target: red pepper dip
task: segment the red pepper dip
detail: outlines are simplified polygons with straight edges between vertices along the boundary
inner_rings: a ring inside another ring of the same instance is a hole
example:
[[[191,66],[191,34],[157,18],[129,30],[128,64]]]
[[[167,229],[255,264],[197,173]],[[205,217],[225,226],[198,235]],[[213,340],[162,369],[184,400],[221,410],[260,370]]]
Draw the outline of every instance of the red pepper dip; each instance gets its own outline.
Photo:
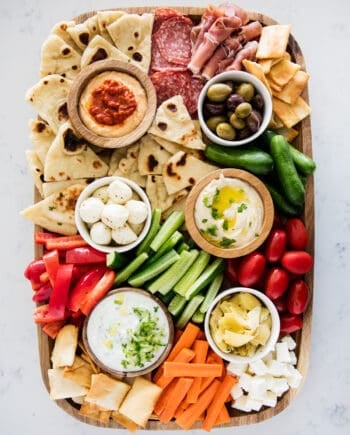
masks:
[[[135,130],[144,117],[147,109],[147,99],[145,90],[138,80],[133,76],[123,72],[115,71],[106,71],[94,77],[93,77],[83,91],[80,98],[79,105],[79,109],[81,118],[86,127],[96,134],[106,137],[121,137]]]

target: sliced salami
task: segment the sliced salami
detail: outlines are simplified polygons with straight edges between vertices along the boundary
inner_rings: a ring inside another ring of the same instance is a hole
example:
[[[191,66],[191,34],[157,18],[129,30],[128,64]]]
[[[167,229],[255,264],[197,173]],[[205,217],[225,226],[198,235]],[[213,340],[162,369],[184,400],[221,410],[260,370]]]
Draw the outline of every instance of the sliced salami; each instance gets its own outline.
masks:
[[[157,45],[159,50],[162,55],[168,62],[187,66],[191,58],[191,30],[193,26],[192,21],[187,17],[181,16],[175,16],[163,22],[159,29],[154,35],[154,40]]]
[[[153,33],[156,33],[159,29],[163,22],[171,18],[178,16],[182,16],[182,14],[176,10],[171,8],[156,8],[154,12],[154,14]]]
[[[164,58],[155,42],[153,36],[152,37],[151,62],[150,67],[150,72],[151,74],[158,71],[166,71],[164,70],[173,71],[184,71],[188,68],[186,66],[169,62]]]

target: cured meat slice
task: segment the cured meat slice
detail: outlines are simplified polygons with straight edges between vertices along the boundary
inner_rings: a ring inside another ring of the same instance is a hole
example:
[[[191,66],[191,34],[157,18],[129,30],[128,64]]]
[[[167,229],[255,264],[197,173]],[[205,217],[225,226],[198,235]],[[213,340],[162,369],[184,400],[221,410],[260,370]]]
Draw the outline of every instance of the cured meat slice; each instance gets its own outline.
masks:
[[[184,71],[188,68],[184,65],[177,64],[170,62],[169,62],[164,58],[154,40],[154,34],[152,37],[151,59],[150,70],[150,74],[151,74],[157,71],[166,71],[164,70],[173,71]]]
[[[153,33],[156,33],[159,29],[163,22],[173,17],[180,16],[182,16],[182,14],[176,10],[171,8],[156,8],[154,12],[154,16]]]
[[[188,17],[180,16],[169,18],[169,19],[162,23],[158,31],[154,35],[154,40],[157,45],[159,50],[162,55],[168,62],[183,65],[187,65],[191,58],[191,32],[193,25],[192,21]]]

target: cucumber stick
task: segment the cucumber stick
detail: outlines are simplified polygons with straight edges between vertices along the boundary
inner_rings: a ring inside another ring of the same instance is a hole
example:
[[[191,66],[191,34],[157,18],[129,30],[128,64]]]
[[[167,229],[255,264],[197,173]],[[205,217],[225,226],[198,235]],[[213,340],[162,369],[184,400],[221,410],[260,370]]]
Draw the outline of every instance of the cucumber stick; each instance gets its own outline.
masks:
[[[148,263],[151,263],[162,256],[163,255],[168,252],[175,247],[176,244],[182,240],[183,236],[179,231],[175,231],[161,246],[157,252],[153,255],[149,259]]]
[[[129,277],[144,263],[148,258],[148,254],[144,252],[139,255],[132,261],[122,270],[118,273],[114,282],[114,285],[118,285],[128,280]]]
[[[155,236],[159,230],[160,226],[161,214],[161,210],[156,208],[154,208],[152,214],[151,223],[150,228],[145,238],[141,243],[137,249],[136,254],[139,255],[143,252],[147,252]]]
[[[174,317],[179,315],[180,314],[187,303],[185,297],[178,294],[175,294],[168,306],[168,310]]]
[[[199,255],[195,261],[182,278],[178,282],[174,287],[175,292],[185,297],[187,291],[200,275],[209,263],[211,257],[208,253],[204,251],[200,251]]]
[[[198,250],[192,250],[190,251],[183,251],[180,255],[178,260],[167,270],[148,286],[147,289],[152,293],[158,292],[163,295],[164,295],[171,291],[174,286],[190,267],[198,256],[199,252]]]
[[[181,211],[173,211],[170,215],[165,221],[151,243],[150,247],[153,252],[157,252],[160,248],[172,234],[182,226],[184,222],[184,213]]]
[[[199,324],[203,323],[204,322],[205,314],[203,313],[198,309],[197,309],[194,314],[193,314],[191,319],[194,323]],[[203,300],[202,304],[204,302]]]
[[[221,287],[223,280],[224,276],[223,273],[219,273],[213,280],[210,285],[207,291],[206,292],[205,297],[202,303],[199,308],[200,313],[205,314],[213,301],[215,298]]]
[[[179,256],[175,250],[171,250],[163,256],[150,265],[149,265],[130,277],[127,282],[132,286],[137,287],[143,286],[145,282],[150,280],[154,278],[170,267],[171,265],[179,259]]]
[[[176,324],[176,328],[181,329],[183,329],[190,320],[204,299],[204,295],[195,295],[187,304],[177,321]]]
[[[124,267],[128,261],[127,256],[116,251],[115,251],[108,253],[106,259],[106,263],[107,267],[114,269],[118,269]]]
[[[196,295],[212,281],[218,274],[222,273],[224,268],[224,264],[223,259],[216,258],[205,270],[196,280],[189,288],[186,292],[185,297],[188,300],[192,299]]]

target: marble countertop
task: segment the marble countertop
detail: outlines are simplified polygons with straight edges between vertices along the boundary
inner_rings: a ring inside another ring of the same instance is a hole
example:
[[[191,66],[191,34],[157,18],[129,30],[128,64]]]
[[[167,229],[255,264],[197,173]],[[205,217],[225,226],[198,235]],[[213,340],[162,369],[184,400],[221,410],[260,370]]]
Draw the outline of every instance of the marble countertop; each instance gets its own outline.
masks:
[[[307,435],[350,434],[350,341],[347,334],[350,329],[350,308],[348,282],[350,274],[350,173],[349,169],[350,149],[345,133],[349,120],[349,94],[348,77],[350,66],[348,53],[350,4],[347,0],[326,1],[322,0],[273,0],[267,1],[245,0],[237,3],[249,10],[261,11],[282,23],[291,23],[293,35],[301,45],[311,77],[309,88],[312,113],[313,146],[317,169],[315,177],[316,195],[316,246],[313,329],[309,372],[303,388],[294,402],[280,415],[257,425],[214,431],[214,433],[234,433],[238,435],[251,435],[258,432],[271,435]],[[86,425],[75,420],[50,401],[41,378],[37,347],[36,329],[32,320],[33,306],[30,289],[21,272],[33,256],[31,224],[19,216],[19,211],[31,203],[33,194],[32,182],[27,172],[24,151],[30,146],[27,129],[27,120],[35,115],[24,101],[24,92],[38,80],[40,46],[55,23],[92,9],[153,4],[176,4],[176,1],[157,1],[133,0],[116,2],[111,0],[75,0],[50,2],[46,0],[7,0],[0,4],[0,43],[2,59],[0,71],[1,100],[0,111],[0,153],[1,171],[0,195],[5,206],[1,220],[6,229],[2,237],[1,273],[3,282],[0,294],[0,411],[0,434],[5,435],[31,434],[42,435],[77,435],[106,434],[108,430]],[[195,0],[182,1],[178,3],[185,6],[205,6],[206,2]]]

